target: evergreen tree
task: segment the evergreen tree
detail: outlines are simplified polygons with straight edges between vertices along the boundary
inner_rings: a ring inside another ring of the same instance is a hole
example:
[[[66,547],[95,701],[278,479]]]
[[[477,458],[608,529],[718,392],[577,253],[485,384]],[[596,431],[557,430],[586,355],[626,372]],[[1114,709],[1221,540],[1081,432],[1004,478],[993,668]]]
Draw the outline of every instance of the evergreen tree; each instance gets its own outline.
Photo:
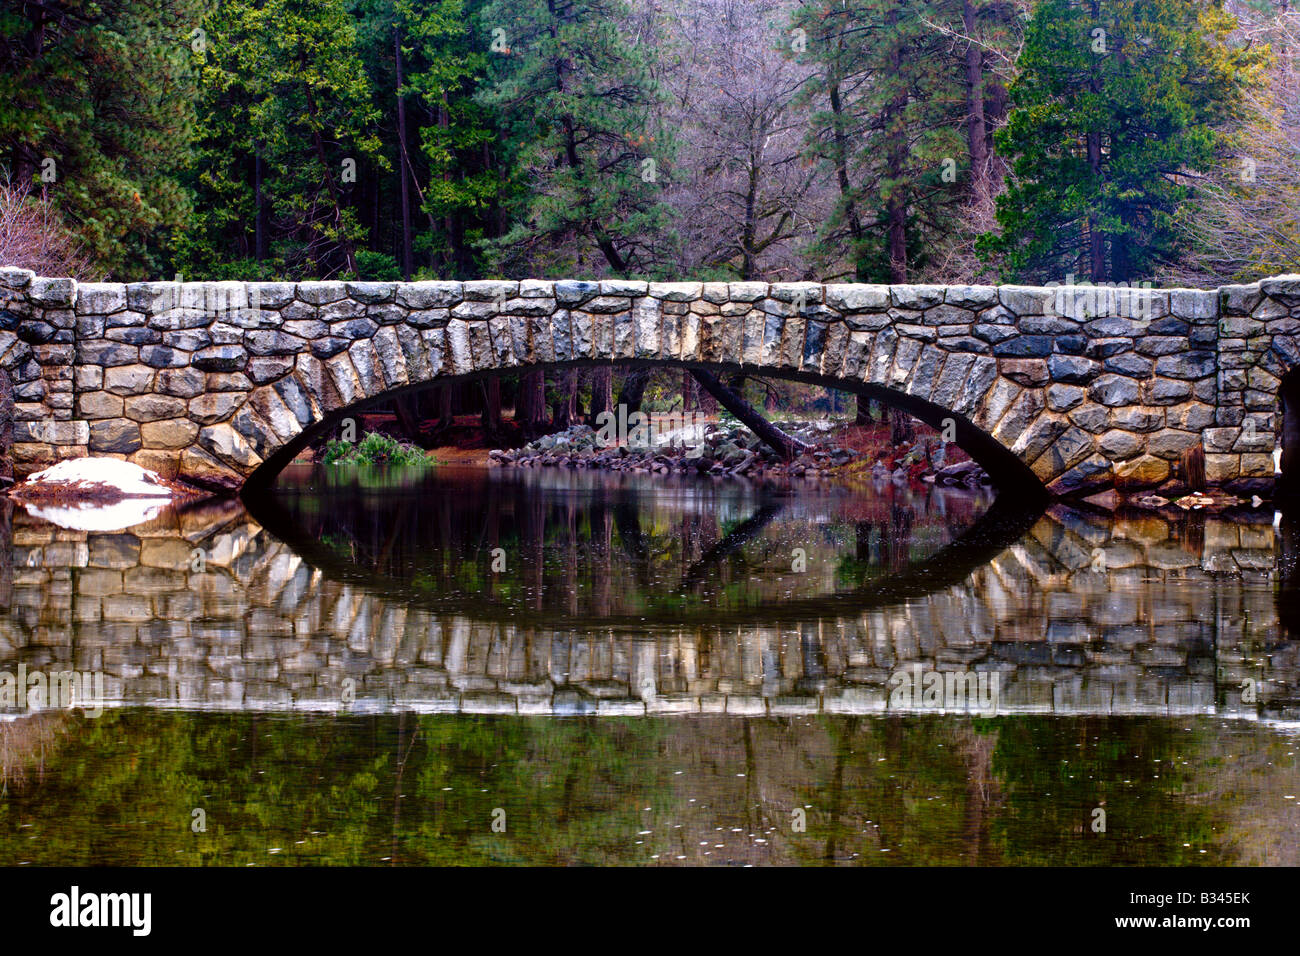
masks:
[[[425,120],[420,130],[419,148],[427,167],[427,182],[421,195],[422,209],[429,218],[429,228],[419,242],[429,259],[433,273],[447,277],[472,277],[483,272],[475,247],[481,240],[505,231],[501,212],[508,184],[499,165],[497,118],[494,110],[475,98],[486,82],[491,37],[479,26],[479,15],[485,0],[439,0],[433,3],[399,0],[398,7],[414,61],[405,84],[416,95]]]
[[[503,163],[519,187],[510,208],[514,224],[493,246],[501,268],[508,273],[589,274],[602,267],[621,274],[646,274],[655,268],[654,244],[667,228],[667,211],[659,197],[672,153],[663,133],[652,129],[652,110],[658,95],[647,69],[649,54],[632,46],[619,29],[629,13],[622,0],[490,0],[480,16],[480,27],[490,39],[492,86],[481,95],[480,102],[500,112],[503,134]]]
[[[1012,162],[1013,182],[997,203],[1001,234],[983,236],[979,248],[985,256],[1000,256],[1006,277],[1041,280],[1077,274],[1095,281],[1130,281],[1150,274],[1179,255],[1176,211],[1191,193],[1191,178],[1211,166],[1226,143],[1219,129],[1239,111],[1243,92],[1262,63],[1263,51],[1230,46],[1226,37],[1236,22],[1217,5],[1181,0],[1039,0],[1029,24],[1011,93],[1013,106],[1007,126],[996,137],[998,149]]]
[[[0,165],[20,189],[30,183],[54,200],[100,269],[118,278],[139,278],[159,271],[159,251],[169,231],[186,228],[189,205],[179,177],[188,160],[194,116],[191,44],[201,45],[200,23],[206,3],[199,0],[14,0],[0,8]]]
[[[822,258],[834,260],[844,246],[856,280],[904,282],[924,263],[928,238],[948,231],[966,191],[956,186],[966,164],[957,161],[964,156],[966,108],[963,75],[952,52],[953,36],[932,24],[950,22],[961,13],[949,0],[810,0],[796,10],[793,24],[806,34],[804,58],[818,68],[806,91],[808,105],[814,109],[807,155],[832,169],[839,191],[839,203],[822,233]]]
[[[209,272],[232,259],[274,260],[271,271],[291,276],[358,274],[358,248],[368,234],[351,201],[358,180],[388,167],[375,132],[378,113],[357,48],[356,25],[341,0],[221,0],[207,22],[209,39],[201,77],[201,113],[204,125],[196,185],[205,217],[182,251],[189,268]]]

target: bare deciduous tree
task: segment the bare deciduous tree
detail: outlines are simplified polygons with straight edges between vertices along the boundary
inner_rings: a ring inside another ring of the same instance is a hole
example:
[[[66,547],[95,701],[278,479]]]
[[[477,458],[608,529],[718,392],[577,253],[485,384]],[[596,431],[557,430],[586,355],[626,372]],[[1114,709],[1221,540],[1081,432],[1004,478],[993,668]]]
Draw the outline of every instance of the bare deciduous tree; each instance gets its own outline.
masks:
[[[48,198],[34,193],[30,185],[14,183],[0,180],[0,265],[31,269],[39,275],[90,278],[94,268],[76,238],[66,227],[60,215]]]
[[[1239,128],[1230,131],[1238,149],[1209,177],[1196,183],[1196,199],[1180,212],[1197,249],[1170,278],[1188,285],[1217,284],[1228,278],[1248,280],[1267,275],[1300,272],[1300,11],[1285,9],[1264,12],[1248,4],[1233,4],[1233,10],[1241,24],[1237,39],[1244,43],[1268,43],[1274,55],[1261,87],[1247,94],[1251,118]]]
[[[790,27],[790,0],[685,0],[669,24],[673,36],[667,56],[672,65],[663,75],[681,145],[670,201],[679,214],[681,274],[776,280],[803,279],[802,245],[815,235],[828,194],[826,178],[800,156],[807,117],[793,102],[809,71],[789,55],[795,36]]]

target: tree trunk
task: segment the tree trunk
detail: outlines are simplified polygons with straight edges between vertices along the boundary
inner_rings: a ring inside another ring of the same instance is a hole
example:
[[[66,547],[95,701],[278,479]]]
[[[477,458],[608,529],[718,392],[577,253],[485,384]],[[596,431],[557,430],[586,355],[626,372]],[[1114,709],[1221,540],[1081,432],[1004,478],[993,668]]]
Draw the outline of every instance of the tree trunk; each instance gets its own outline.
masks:
[[[541,370],[522,374],[519,383],[519,393],[516,403],[516,422],[520,425],[525,437],[530,440],[538,435],[544,430],[546,423],[545,388],[545,373]]]
[[[455,408],[454,403],[454,390],[456,386],[452,384],[448,384],[438,387],[439,420],[438,425],[439,430],[449,429],[454,423]]]
[[[443,217],[443,226],[448,242],[447,256],[453,267],[453,275],[459,277],[467,267],[469,258],[463,245],[463,231],[449,209]],[[443,91],[438,108],[438,124],[445,138],[450,121],[446,91]],[[441,177],[445,184],[452,181],[452,170],[448,167],[444,167]],[[432,218],[430,214],[430,224],[432,227]]]
[[[340,237],[338,241],[343,255],[347,271],[355,275],[357,271],[354,246],[352,241],[343,230],[343,210],[342,201],[331,171],[322,136],[317,124],[318,112],[314,95],[310,86],[306,84],[305,89],[306,103],[312,129],[312,138],[330,199],[334,212],[334,223]],[[300,59],[300,67],[306,72],[307,65],[304,60]]]
[[[635,368],[626,375],[618,396],[618,406],[626,406],[628,415],[640,411],[645,390],[649,380],[650,372],[649,368]]]
[[[908,278],[908,263],[906,233],[907,215],[907,205],[904,192],[905,164],[908,154],[907,130],[896,132],[888,150],[887,165],[891,188],[887,203],[888,256],[891,281],[896,284],[906,283]],[[890,104],[890,115],[896,119],[889,128],[897,128],[897,118],[902,116],[906,108],[907,100],[905,91]],[[902,48],[895,48],[892,54],[894,70],[901,72],[903,55]]]
[[[401,246],[403,275],[405,280],[409,282],[412,276],[412,243],[410,215],[408,153],[407,148],[405,103],[402,91],[403,73],[400,26],[394,25],[394,32],[398,139],[401,153],[399,161],[400,193],[402,228]]]
[[[709,572],[716,569],[726,557],[737,552],[746,544],[760,535],[766,527],[788,507],[788,503],[778,500],[763,505],[752,515],[715,544],[697,561],[688,568],[681,580],[681,587],[685,590],[694,590],[705,581]]]
[[[267,252],[266,237],[266,215],[263,190],[263,163],[261,153],[261,142],[255,147],[254,162],[255,234],[254,257],[259,263],[265,260]]]
[[[889,417],[891,432],[891,443],[896,446],[913,440],[915,433],[913,421],[910,415],[900,409],[889,408]]]
[[[785,459],[792,459],[810,447],[805,443],[788,435],[769,422],[739,395],[726,386],[713,373],[692,368],[691,373],[698,383],[728,411]]]
[[[563,371],[560,375],[559,399],[553,403],[553,409],[552,420],[555,427],[561,429],[566,429],[574,424],[576,416],[577,382],[577,370],[570,369]]]
[[[1094,283],[1106,282],[1105,235],[1099,226],[1099,216],[1093,214],[1088,221],[1088,264],[1090,280]],[[1092,132],[1087,135],[1087,156],[1095,177],[1099,182],[1101,171],[1101,136],[1099,132]]]
[[[612,238],[599,221],[593,219],[589,223],[596,244],[616,274],[622,274],[628,271],[627,264],[615,246]],[[565,160],[569,168],[581,176],[583,165],[578,153],[577,136],[573,117],[567,114],[562,117],[562,125],[564,133]],[[562,62],[558,60],[554,63],[555,69],[556,89],[563,95],[566,91],[566,87]],[[553,39],[558,35],[556,26],[552,25],[550,32]],[[552,8],[553,15],[557,12]]]
[[[856,398],[856,414],[854,424],[857,426],[869,426],[873,423],[870,400],[864,396],[858,395]]]
[[[854,247],[854,264],[857,281],[866,281],[868,277],[861,256],[861,246],[863,238],[863,231],[852,195],[852,189],[848,174],[848,151],[847,136],[843,128],[844,114],[840,93],[838,78],[830,83],[829,94],[833,118],[833,137],[835,145],[835,156],[836,176],[841,198],[844,203],[846,221]]]
[[[983,87],[984,61],[983,52],[974,39],[977,23],[977,9],[974,0],[963,0],[963,28],[968,38],[965,54],[965,76],[968,118],[967,128],[969,157],[971,167],[973,199],[984,209],[989,203],[991,196],[990,170],[988,160],[986,124]]]
[[[751,130],[751,144],[745,202],[745,210],[740,243],[742,256],[741,273],[740,277],[742,281],[748,281],[754,278],[756,265],[755,258],[755,240],[757,228],[757,212],[760,184],[760,168],[762,160],[762,143],[765,137],[755,136]]]
[[[496,436],[500,434],[501,428],[501,387],[500,378],[492,377],[480,381],[484,402],[481,421],[484,431],[490,436]]]
[[[601,366],[592,371],[592,396],[590,412],[590,420],[594,426],[597,417],[604,412],[611,410],[613,405],[612,392],[612,368],[608,366]]]
[[[419,418],[411,396],[405,395],[394,399],[393,405],[395,416],[405,438],[410,441],[417,441],[419,437]]]
[[[1106,282],[1105,234],[1099,227],[1100,215],[1092,215],[1088,219],[1089,234],[1088,265],[1090,278],[1093,283]],[[1101,134],[1098,130],[1087,134],[1086,143],[1087,160],[1094,178],[1094,186],[1099,185],[1102,177],[1102,145]],[[1101,90],[1101,80],[1094,61],[1090,83],[1090,90],[1099,97]],[[1100,12],[1098,0],[1092,0],[1092,16],[1095,21],[1099,19]]]
[[[705,390],[699,388],[697,381],[696,384],[696,407],[703,416],[710,417],[716,416],[718,412],[718,404],[714,397]]]

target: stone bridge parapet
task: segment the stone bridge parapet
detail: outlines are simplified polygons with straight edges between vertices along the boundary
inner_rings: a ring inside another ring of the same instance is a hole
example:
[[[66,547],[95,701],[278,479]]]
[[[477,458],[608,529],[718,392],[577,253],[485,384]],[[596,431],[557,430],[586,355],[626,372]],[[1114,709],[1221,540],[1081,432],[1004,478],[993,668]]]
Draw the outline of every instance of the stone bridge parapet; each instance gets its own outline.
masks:
[[[1282,378],[1300,362],[1300,275],[1214,290],[999,286],[894,286],[765,282],[507,281],[90,284],[0,268],[0,379],[0,395],[12,392],[12,461],[20,477],[61,458],[109,454],[212,489],[239,490],[250,478],[268,479],[316,434],[355,407],[457,377],[586,364],[632,362],[735,369],[838,387],[903,408],[935,427],[955,426],[956,439],[1004,485],[1043,486],[1056,495],[1085,494],[1117,483],[1154,487],[1177,475],[1184,451],[1202,448],[1210,482],[1243,491],[1269,491],[1274,480]]]

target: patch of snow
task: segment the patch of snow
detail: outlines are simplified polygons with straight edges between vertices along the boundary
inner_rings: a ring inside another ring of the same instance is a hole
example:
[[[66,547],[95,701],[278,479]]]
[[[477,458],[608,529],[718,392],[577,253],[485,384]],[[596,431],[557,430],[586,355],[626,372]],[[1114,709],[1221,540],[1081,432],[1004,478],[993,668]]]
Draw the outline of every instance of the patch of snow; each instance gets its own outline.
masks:
[[[88,457],[64,460],[29,477],[27,482],[44,484],[81,482],[98,483],[111,486],[125,496],[170,499],[172,494],[157,474],[132,463],[110,458]]]
[[[31,515],[69,530],[96,532],[107,532],[120,531],[155,518],[168,506],[170,502],[136,497],[125,499],[115,504],[101,505],[88,503],[82,506],[69,505],[40,506],[19,502]]]
[[[58,502],[17,500],[31,515],[66,529],[96,532],[118,531],[155,519],[171,503],[173,493],[156,473],[129,462],[108,458],[80,458],[65,460],[30,476],[19,488],[33,486],[60,496]],[[113,503],[105,503],[106,488],[116,491],[123,498]],[[86,500],[77,501],[79,493]]]

